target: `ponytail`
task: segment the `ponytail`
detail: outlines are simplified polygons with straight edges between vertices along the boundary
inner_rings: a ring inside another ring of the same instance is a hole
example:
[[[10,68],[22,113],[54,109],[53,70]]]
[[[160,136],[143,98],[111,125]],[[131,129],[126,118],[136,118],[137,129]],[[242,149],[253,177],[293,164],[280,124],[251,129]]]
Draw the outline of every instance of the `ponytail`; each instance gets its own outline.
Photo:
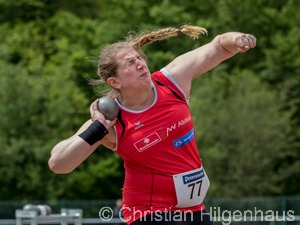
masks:
[[[201,34],[207,34],[207,30],[204,28],[196,26],[187,25],[183,25],[180,29],[172,27],[164,28],[140,34],[136,36],[132,35],[127,38],[127,41],[131,41],[136,49],[139,49],[146,45],[147,45],[156,41],[159,41],[174,37],[180,34],[184,34],[189,36],[193,39],[197,39]]]

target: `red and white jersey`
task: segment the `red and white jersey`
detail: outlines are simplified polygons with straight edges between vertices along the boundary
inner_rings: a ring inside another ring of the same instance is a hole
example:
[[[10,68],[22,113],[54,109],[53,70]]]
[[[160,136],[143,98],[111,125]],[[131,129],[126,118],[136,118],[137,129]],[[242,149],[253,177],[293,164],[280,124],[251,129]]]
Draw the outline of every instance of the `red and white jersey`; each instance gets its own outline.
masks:
[[[163,210],[179,210],[175,207],[177,202],[173,179],[172,175],[200,168],[202,163],[197,148],[193,121],[186,97],[183,92],[170,75],[163,69],[152,74],[152,83],[155,95],[155,99],[152,105],[146,109],[141,111],[135,111],[127,109],[118,102],[120,110],[115,127],[117,138],[117,145],[115,152],[123,158],[125,170],[125,179],[123,189],[123,216],[130,223],[142,216],[141,212],[148,214],[152,211]],[[182,209],[195,211],[204,209],[204,205],[200,204],[195,206]]]

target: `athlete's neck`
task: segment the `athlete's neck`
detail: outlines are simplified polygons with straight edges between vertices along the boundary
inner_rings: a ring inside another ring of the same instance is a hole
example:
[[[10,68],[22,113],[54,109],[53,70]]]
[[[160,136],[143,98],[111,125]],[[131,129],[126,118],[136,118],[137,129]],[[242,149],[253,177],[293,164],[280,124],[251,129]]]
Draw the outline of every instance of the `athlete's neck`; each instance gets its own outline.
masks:
[[[151,89],[149,89],[143,92],[136,93],[132,93],[125,95],[120,94],[118,98],[119,103],[123,105],[125,107],[131,110],[137,110],[135,111],[143,110],[149,107],[153,104],[155,97],[155,96],[153,88],[152,86]]]

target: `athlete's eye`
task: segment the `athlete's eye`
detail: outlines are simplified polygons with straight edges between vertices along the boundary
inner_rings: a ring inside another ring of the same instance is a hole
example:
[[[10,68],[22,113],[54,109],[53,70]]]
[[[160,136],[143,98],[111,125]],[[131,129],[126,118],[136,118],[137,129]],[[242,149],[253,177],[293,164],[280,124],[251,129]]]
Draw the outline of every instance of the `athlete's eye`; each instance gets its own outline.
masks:
[[[129,66],[133,65],[134,61],[135,60],[130,60],[127,62],[127,66]]]

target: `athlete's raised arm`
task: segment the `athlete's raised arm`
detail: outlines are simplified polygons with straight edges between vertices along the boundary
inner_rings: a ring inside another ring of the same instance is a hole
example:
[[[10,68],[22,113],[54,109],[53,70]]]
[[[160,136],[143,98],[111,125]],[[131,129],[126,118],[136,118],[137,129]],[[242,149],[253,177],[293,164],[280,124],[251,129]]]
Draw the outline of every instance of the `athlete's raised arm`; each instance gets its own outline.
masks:
[[[217,36],[209,43],[191,51],[179,56],[166,66],[166,68],[170,75],[173,76],[176,81],[182,89],[183,89],[187,96],[189,96],[191,85],[192,80],[202,74],[213,68],[219,64],[223,61],[233,56],[237,53],[241,52],[245,52],[252,48],[256,47],[256,38],[250,34],[246,34],[238,32],[229,32]]]

